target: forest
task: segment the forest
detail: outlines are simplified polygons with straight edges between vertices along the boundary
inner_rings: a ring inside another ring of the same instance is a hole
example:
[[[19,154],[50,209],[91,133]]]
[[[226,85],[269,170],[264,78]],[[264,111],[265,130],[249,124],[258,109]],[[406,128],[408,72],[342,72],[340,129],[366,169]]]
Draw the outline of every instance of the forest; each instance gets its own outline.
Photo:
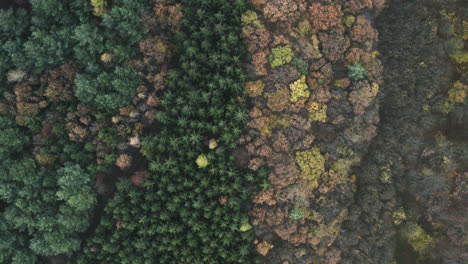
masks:
[[[0,2],[0,264],[340,264],[468,264],[468,41],[468,2],[461,0],[4,0]]]

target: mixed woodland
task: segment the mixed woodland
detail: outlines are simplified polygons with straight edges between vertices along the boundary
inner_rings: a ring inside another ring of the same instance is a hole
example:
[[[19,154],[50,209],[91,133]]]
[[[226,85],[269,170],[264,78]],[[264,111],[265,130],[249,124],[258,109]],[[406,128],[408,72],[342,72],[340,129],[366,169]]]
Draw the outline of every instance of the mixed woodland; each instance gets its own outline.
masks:
[[[266,263],[271,264],[404,263],[468,263],[468,15],[468,4],[462,0],[415,0],[401,1],[369,0],[13,0],[0,3],[0,264],[68,263],[73,264],[175,264]]]

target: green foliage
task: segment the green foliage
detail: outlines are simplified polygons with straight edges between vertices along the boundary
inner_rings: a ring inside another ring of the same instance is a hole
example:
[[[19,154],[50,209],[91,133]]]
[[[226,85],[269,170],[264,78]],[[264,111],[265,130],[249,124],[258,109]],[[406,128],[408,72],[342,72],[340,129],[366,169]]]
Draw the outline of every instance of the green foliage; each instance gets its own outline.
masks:
[[[105,33],[110,40],[125,40],[129,44],[136,44],[142,39],[146,31],[142,24],[141,19],[142,11],[146,8],[147,1],[143,0],[136,0],[132,1],[126,0],[117,0],[113,2],[112,10],[103,15],[102,25],[106,28]]]
[[[302,75],[306,76],[308,75],[308,71],[309,65],[306,61],[302,60],[301,58],[295,57],[292,62],[292,63],[298,70]]]
[[[345,27],[351,28],[355,21],[356,20],[354,16],[350,15],[343,17],[343,24],[347,26]]]
[[[304,216],[304,214],[302,210],[296,207],[296,208],[293,209],[290,214],[289,217],[294,220],[299,220],[303,218]]]
[[[240,38],[240,17],[244,9],[240,2],[224,1],[211,1],[195,0],[184,2],[186,32],[178,34],[180,70],[170,74],[168,86],[160,102],[155,131],[143,139],[141,152],[147,158],[149,165],[142,187],[137,187],[125,178],[117,182],[115,195],[106,207],[104,215],[95,235],[88,241],[83,253],[75,260],[79,263],[255,263],[249,256],[249,244],[253,236],[251,230],[239,231],[240,227],[247,222],[240,203],[250,197],[255,185],[266,179],[238,169],[231,154],[236,147],[235,143],[242,132],[247,116],[243,105],[238,98],[245,95],[243,88],[245,78],[242,71],[241,56],[243,51]],[[217,147],[210,150],[203,141],[206,137],[216,139]],[[92,92],[88,90],[81,99],[95,100]],[[227,203],[223,205],[218,201],[221,196],[229,197]],[[213,44],[211,49],[203,48],[207,41]],[[85,78],[87,85],[93,82],[93,78]],[[115,229],[118,222],[121,228]]]
[[[402,236],[413,248],[417,252],[421,254],[426,252],[428,249],[434,245],[434,241],[432,237],[423,229],[418,225],[414,223],[408,223],[401,227],[400,232]]]
[[[239,229],[239,231],[244,232],[248,231],[252,229],[252,226],[247,222],[243,224],[242,224]]]
[[[274,68],[285,64],[291,62],[294,57],[294,54],[290,46],[286,45],[282,46],[280,46],[273,48],[272,47],[271,53],[268,58],[271,67]]]
[[[354,80],[360,80],[365,78],[367,74],[365,68],[359,63],[354,63],[356,64],[349,65],[348,68],[348,77]]]
[[[27,12],[23,9],[19,9],[15,10],[11,9],[3,10],[5,9],[0,9],[0,82],[0,92],[3,92],[4,87],[1,85],[5,78],[5,74],[12,65],[14,63],[22,60],[21,50],[22,42],[21,37],[29,26],[29,22],[27,16]]]
[[[35,81],[31,81],[35,98],[42,98],[41,92],[48,81],[49,70],[68,62],[77,63],[79,74],[72,89],[79,97],[62,102],[48,102],[38,115],[26,118],[26,126],[18,127],[13,119],[0,117],[0,243],[0,263],[42,263],[39,256],[50,256],[64,254],[70,256],[80,248],[82,242],[80,235],[89,228],[91,214],[96,204],[96,199],[91,176],[99,172],[108,172],[114,165],[115,157],[109,154],[101,165],[96,164],[96,148],[70,141],[65,123],[67,113],[76,111],[76,104],[80,101],[95,105],[90,119],[106,117],[117,109],[130,103],[140,82],[139,74],[128,66],[127,61],[135,59],[138,48],[137,43],[146,33],[141,17],[149,5],[146,0],[112,0],[113,8],[101,19],[94,18],[90,1],[30,0],[31,6],[26,10],[20,8],[0,10],[0,97],[6,89],[12,94],[11,85],[5,85],[6,77],[13,83],[27,79],[40,81],[40,85]],[[117,153],[118,142],[123,142],[115,130],[105,128],[100,130],[99,149],[108,153]],[[111,52],[115,58],[111,64],[103,65],[97,60],[103,51]],[[45,130],[44,116],[54,116],[52,132]],[[36,161],[30,153],[34,150]]]
[[[91,24],[85,23],[87,24],[82,24],[75,27],[73,33],[71,37],[76,41],[76,45],[74,47],[74,56],[79,63],[84,64],[89,62],[93,62],[96,55],[102,53],[104,50],[104,38],[97,25]]]
[[[75,96],[82,102],[95,104],[100,109],[107,112],[114,111],[121,107],[129,104],[136,92],[136,88],[140,82],[138,75],[135,70],[129,67],[121,67],[117,66],[112,73],[104,72],[95,77],[89,74],[78,74],[75,80]]]
[[[19,238],[27,234],[32,236],[28,243],[22,242],[23,246],[27,246],[32,250],[32,254],[47,256],[51,255],[68,254],[78,249],[80,244],[79,233],[84,231],[89,226],[89,215],[95,204],[95,199],[90,184],[89,176],[77,165],[66,164],[64,168],[60,168],[57,172],[43,168],[38,168],[33,159],[29,158],[24,158],[15,162],[8,160],[2,163],[0,167],[0,198],[9,203],[4,210],[2,231],[16,233]],[[19,252],[12,252],[13,256]],[[43,187],[38,190],[38,186]]]
[[[22,134],[17,127],[15,127],[13,121],[5,117],[0,117],[0,160],[4,160],[13,153],[21,151],[28,140],[28,137]]]
[[[80,211],[84,211],[88,210],[94,206],[96,202],[96,200],[93,194],[93,191],[90,185],[90,176],[85,173],[78,165],[65,164],[67,165],[57,171],[59,177],[57,183],[60,188],[57,192],[57,196],[59,200],[65,201],[69,206],[74,208]]]

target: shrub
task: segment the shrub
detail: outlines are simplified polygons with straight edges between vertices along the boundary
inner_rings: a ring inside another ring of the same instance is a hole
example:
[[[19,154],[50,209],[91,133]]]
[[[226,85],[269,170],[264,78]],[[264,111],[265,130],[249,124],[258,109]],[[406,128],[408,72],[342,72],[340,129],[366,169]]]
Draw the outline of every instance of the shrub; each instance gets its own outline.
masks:
[[[271,53],[268,58],[268,60],[272,68],[276,68],[277,67],[285,64],[291,62],[294,57],[294,54],[290,46],[286,45],[282,46],[280,46],[273,48]]]

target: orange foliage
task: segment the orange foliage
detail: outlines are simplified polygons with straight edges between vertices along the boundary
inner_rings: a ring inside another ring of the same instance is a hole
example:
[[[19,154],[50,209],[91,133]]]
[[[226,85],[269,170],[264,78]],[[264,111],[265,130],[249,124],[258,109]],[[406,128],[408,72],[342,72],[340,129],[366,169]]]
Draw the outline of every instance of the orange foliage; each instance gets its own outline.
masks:
[[[242,27],[242,36],[249,52],[252,53],[262,50],[268,47],[268,45],[271,39],[270,33],[265,29],[256,28],[256,27],[249,25]]]
[[[267,59],[268,53],[265,51],[259,51],[252,56],[252,65],[254,66],[256,75],[261,76],[267,75],[267,68],[266,68],[268,63]]]
[[[378,33],[376,29],[372,27],[371,21],[366,18],[363,16],[358,16],[351,31],[351,37],[353,41],[363,42],[367,40],[376,41],[378,37]]]
[[[312,28],[315,32],[319,30],[327,30],[331,27],[341,24],[341,20],[344,14],[341,11],[341,6],[337,5],[324,5],[314,2],[309,8],[311,15],[310,20],[311,18]]]
[[[138,187],[142,187],[142,183],[144,179],[145,173],[145,171],[138,171],[134,173],[130,179],[130,180],[132,183],[134,185]]]
[[[77,71],[77,67],[73,62],[69,62],[62,65],[52,70],[49,74],[47,81],[47,87],[45,91],[44,95],[50,99],[61,100],[69,100],[72,98],[72,94],[71,87],[75,78]]]
[[[266,19],[273,23],[278,22],[293,22],[292,20],[299,17],[300,11],[302,4],[297,2],[293,0],[271,0],[266,3],[263,9],[263,13]],[[300,2],[302,1],[297,1]]]

